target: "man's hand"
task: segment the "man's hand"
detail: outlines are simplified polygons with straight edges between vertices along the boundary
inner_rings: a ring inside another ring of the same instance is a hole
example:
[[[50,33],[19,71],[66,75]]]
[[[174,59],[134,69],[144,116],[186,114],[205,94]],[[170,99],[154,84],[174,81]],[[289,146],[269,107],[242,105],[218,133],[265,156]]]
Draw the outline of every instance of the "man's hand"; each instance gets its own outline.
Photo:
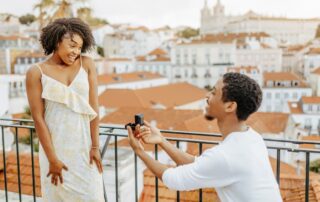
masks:
[[[163,137],[159,129],[155,127],[152,127],[149,122],[145,121],[144,122],[145,125],[140,127],[139,125],[136,129],[137,133],[136,136],[139,140],[141,138],[144,143],[149,144],[159,144],[163,141]]]
[[[56,187],[58,184],[58,180],[60,180],[60,183],[63,184],[63,180],[62,171],[63,169],[67,171],[68,171],[68,169],[64,163],[62,161],[58,160],[57,161],[51,162],[49,164],[49,171],[47,175],[48,178],[51,174],[51,183],[55,185]]]
[[[91,148],[90,151],[90,164],[94,163],[93,162],[95,163],[97,167],[99,172],[101,173],[103,172],[103,168],[101,158],[101,156],[98,148]]]
[[[127,127],[129,142],[130,145],[134,151],[134,152],[138,153],[136,152],[144,151],[144,149],[140,142],[138,138],[136,138],[130,126],[127,126]]]

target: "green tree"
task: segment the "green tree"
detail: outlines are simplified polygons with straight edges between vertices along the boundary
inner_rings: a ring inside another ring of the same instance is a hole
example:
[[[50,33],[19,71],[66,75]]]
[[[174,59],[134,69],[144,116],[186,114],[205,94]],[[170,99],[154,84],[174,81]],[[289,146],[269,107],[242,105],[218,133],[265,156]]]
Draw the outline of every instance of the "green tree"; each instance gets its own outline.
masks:
[[[310,171],[312,171],[318,173],[319,173],[320,169],[320,159],[319,159],[312,161],[310,164]]]
[[[20,17],[19,18],[20,23],[23,24],[29,25],[29,24],[33,23],[36,19],[36,17],[32,14],[28,14],[24,15]]]
[[[97,46],[97,52],[100,56],[104,57],[104,50],[101,46]]]
[[[320,38],[320,24],[319,24],[317,29],[316,32],[315,38]]]
[[[199,35],[199,29],[187,28],[183,30],[179,32],[178,33],[177,35],[179,36],[177,37],[188,38],[194,37]]]

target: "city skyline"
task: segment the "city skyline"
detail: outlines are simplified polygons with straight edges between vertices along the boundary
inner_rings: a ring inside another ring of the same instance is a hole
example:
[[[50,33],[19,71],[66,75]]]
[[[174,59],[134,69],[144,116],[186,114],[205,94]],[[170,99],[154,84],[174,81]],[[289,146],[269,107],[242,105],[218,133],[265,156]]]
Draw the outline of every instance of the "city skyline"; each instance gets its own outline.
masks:
[[[203,8],[204,0],[176,0],[173,2],[169,0],[156,1],[144,0],[128,1],[130,0],[106,1],[102,2],[98,0],[90,0],[85,4],[92,8],[95,16],[105,19],[112,23],[128,23],[147,26],[151,28],[155,28],[167,25],[172,27],[181,26],[185,26],[200,27],[200,10]],[[228,15],[240,15],[250,10],[263,15],[288,17],[291,18],[311,18],[320,17],[318,10],[320,2],[315,2],[311,0],[300,1],[296,0],[292,1],[286,0],[281,1],[271,0],[260,0],[259,2],[251,0],[242,1],[240,6],[238,1],[234,0],[220,0],[225,7],[225,13]],[[0,13],[11,13],[19,16],[28,13],[34,13],[33,6],[39,0],[28,0],[29,4],[27,5],[19,3],[21,0],[11,0],[1,4]],[[209,7],[213,7],[217,0],[208,0]],[[291,8],[287,8],[289,4]]]

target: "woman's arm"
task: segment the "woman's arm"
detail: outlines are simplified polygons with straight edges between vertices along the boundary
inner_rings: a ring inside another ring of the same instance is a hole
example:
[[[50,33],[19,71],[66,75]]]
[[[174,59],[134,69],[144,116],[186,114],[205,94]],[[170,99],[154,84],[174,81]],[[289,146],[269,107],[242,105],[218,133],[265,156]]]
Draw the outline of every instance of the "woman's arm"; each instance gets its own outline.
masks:
[[[91,137],[92,143],[90,153],[90,163],[92,164],[93,160],[96,163],[99,171],[102,172],[103,168],[102,167],[101,159],[99,149],[99,109],[98,98],[98,94],[97,85],[98,87],[97,79],[97,75],[95,65],[92,59],[88,57],[83,57],[85,66],[88,68],[89,93],[89,102],[92,108],[96,111],[97,115],[90,123],[90,127]]]
[[[42,98],[41,97],[42,90],[41,79],[41,73],[37,67],[33,66],[27,71],[26,76],[26,88],[28,100],[33,120],[34,120],[34,124],[41,144],[50,163],[56,162],[58,159],[55,153],[51,138],[48,127],[47,126],[44,119],[44,103]]]

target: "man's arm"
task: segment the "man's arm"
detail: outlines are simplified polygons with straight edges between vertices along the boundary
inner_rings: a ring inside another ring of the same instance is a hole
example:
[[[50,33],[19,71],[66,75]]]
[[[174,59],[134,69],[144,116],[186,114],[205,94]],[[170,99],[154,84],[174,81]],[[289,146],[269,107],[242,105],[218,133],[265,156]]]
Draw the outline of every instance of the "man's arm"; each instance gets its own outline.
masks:
[[[136,130],[140,132],[137,135],[137,137],[142,139],[144,143],[149,144],[159,144],[162,149],[175,161],[177,165],[181,165],[188,164],[194,162],[195,157],[185,152],[184,152],[176,147],[168,141],[167,141],[165,137],[162,136],[160,130],[157,128],[152,126],[146,121],[143,123],[145,124],[144,128],[137,127]]]
[[[174,160],[177,165],[181,165],[193,163],[195,159],[195,157],[194,156],[182,151],[183,150],[179,149],[172,144],[168,141],[167,141],[165,137],[163,137],[161,143],[159,143],[160,147]]]

